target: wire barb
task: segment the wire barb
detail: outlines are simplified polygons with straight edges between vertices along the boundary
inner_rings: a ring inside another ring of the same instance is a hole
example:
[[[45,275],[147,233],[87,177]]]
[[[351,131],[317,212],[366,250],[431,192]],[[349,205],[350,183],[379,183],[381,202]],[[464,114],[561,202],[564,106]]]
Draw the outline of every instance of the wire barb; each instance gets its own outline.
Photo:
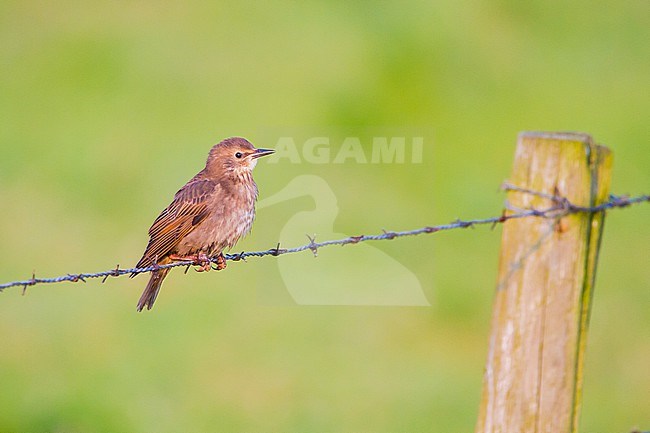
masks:
[[[465,220],[458,219],[449,224],[430,226],[404,231],[392,231],[382,230],[381,234],[352,236],[341,239],[316,242],[316,235],[312,236],[307,235],[310,242],[305,245],[287,249],[281,248],[279,242],[276,247],[264,251],[242,252],[235,254],[224,254],[224,259],[232,261],[239,261],[251,257],[277,256],[310,250],[316,257],[319,248],[334,245],[356,244],[367,241],[390,240],[400,237],[413,236],[457,229],[462,229],[479,225],[488,225],[493,229],[498,225],[513,219],[528,218],[532,217],[537,218],[555,219],[558,223],[558,230],[562,230],[561,218],[571,214],[584,213],[597,213],[616,208],[626,208],[634,204],[650,203],[650,195],[642,195],[634,197],[610,195],[607,202],[591,207],[584,207],[573,204],[566,198],[561,196],[556,188],[553,194],[544,193],[530,190],[504,182],[501,186],[501,190],[518,192],[544,198],[550,200],[554,205],[544,209],[529,208],[525,209],[518,209],[506,200],[502,213],[498,216],[483,219]],[[109,277],[117,277],[128,274],[134,276],[140,274],[162,269],[185,266],[187,271],[194,263],[190,261],[179,261],[163,265],[157,264],[157,258],[152,266],[140,268],[120,269],[118,265],[111,270],[95,273],[70,273],[66,275],[52,278],[36,278],[34,271],[30,279],[9,282],[0,285],[0,292],[7,288],[23,286],[23,296],[30,285],[59,283],[64,281],[75,282],[96,278],[102,278],[102,284]],[[209,260],[213,263],[217,262],[218,258],[214,257]]]
[[[316,239],[316,234],[315,234],[312,236],[306,235],[310,242],[309,245],[309,247],[313,254],[315,259],[318,255],[318,247],[315,241]]]

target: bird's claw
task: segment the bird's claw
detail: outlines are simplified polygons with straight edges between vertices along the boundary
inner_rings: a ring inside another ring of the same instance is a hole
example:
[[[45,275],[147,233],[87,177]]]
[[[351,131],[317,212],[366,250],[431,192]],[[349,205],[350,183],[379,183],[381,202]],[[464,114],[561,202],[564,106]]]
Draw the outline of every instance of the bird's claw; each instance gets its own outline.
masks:
[[[198,272],[206,272],[211,270],[212,268],[212,263],[205,253],[198,253],[194,261],[196,265],[200,266],[195,270]]]
[[[170,259],[177,261],[189,261],[194,262],[187,266],[193,265],[199,266],[195,271],[200,272],[208,271],[212,269],[212,264],[209,257],[204,253],[198,253],[195,255],[188,256],[178,255],[170,255]]]
[[[227,266],[225,258],[223,254],[221,252],[217,258],[216,265],[215,269],[219,271],[225,269]]]

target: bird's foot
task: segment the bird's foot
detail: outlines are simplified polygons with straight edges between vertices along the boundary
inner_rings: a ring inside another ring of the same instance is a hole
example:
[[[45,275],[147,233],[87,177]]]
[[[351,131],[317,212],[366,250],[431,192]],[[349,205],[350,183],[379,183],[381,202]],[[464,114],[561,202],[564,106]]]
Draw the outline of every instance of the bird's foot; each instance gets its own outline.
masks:
[[[198,253],[195,258],[195,264],[199,266],[196,270],[198,272],[206,272],[211,270],[212,268],[212,263],[209,258],[205,253]]]
[[[186,256],[173,254],[169,256],[172,260],[177,261],[192,261],[194,265],[198,266],[197,272],[202,272],[212,270],[210,258],[204,253],[196,253],[198,254]]]
[[[215,269],[218,271],[225,269],[227,266],[226,260],[222,252],[217,257],[216,265]]]

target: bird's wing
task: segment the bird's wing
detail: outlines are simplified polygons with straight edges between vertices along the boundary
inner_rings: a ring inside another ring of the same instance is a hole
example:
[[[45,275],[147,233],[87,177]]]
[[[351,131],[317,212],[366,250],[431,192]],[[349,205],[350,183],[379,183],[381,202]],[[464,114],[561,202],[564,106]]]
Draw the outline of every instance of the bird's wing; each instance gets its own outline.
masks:
[[[152,265],[171,253],[181,240],[208,216],[209,210],[206,205],[207,199],[214,191],[218,187],[216,182],[204,178],[191,181],[177,192],[172,202],[156,219],[149,230],[150,239],[146,249],[137,267],[142,267]]]

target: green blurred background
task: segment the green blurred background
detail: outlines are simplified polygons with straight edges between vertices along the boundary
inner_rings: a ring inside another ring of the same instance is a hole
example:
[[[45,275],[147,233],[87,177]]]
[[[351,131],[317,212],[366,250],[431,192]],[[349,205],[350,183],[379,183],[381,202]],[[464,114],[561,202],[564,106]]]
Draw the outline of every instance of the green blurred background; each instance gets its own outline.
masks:
[[[355,235],[499,214],[504,199],[497,187],[510,173],[516,135],[520,130],[575,130],[587,132],[614,151],[613,193],[650,192],[650,4],[645,0],[619,2],[563,1],[251,2],[170,1],[98,2],[6,0],[0,4],[0,233],[3,248],[0,281],[83,272],[135,265],[147,241],[146,229],[179,187],[202,167],[209,147],[224,136],[244,135],[263,148],[272,131],[310,128],[334,136],[383,126],[434,132],[426,139],[422,164],[389,165],[260,163],[255,173],[262,197],[270,197],[298,174],[317,174],[329,183],[339,203],[333,231]],[[222,273],[172,272],[153,311],[137,315],[135,305],[147,276],[30,288],[24,298],[18,288],[0,294],[0,432],[250,431],[315,432],[472,432],[477,417],[501,233],[483,228],[373,244],[417,274],[432,307],[362,307],[302,306],[264,301],[266,292],[283,293],[284,285],[274,258],[232,264]],[[587,354],[581,432],[621,432],[650,427],[650,271],[648,255],[650,205],[609,213],[600,261]],[[304,196],[260,211],[252,233],[236,250],[265,249],[275,244],[285,221],[314,204]]]

